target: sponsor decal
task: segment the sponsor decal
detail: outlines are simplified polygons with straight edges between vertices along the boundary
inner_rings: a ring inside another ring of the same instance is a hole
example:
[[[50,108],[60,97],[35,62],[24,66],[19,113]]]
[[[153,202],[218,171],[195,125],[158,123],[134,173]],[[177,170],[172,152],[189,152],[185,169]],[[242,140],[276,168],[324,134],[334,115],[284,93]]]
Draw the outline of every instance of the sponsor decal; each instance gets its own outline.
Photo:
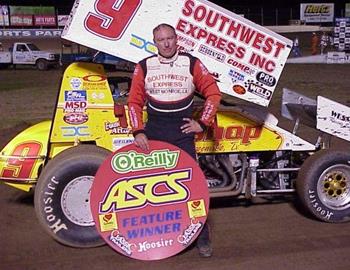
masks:
[[[69,113],[65,115],[64,114],[63,120],[68,124],[75,125],[79,125],[84,123],[88,121],[88,115],[83,113]]]
[[[130,137],[123,137],[113,138],[112,142],[113,148],[114,151],[120,149],[120,148],[125,146],[129,144],[134,142],[134,138],[132,136]]]
[[[276,85],[277,80],[272,75],[266,74],[267,73],[260,71],[256,76],[257,81],[267,86],[272,87],[275,85]]]
[[[112,213],[103,214],[99,215],[99,219],[100,229],[102,232],[109,231],[111,231],[115,229],[118,229],[116,214],[112,212]]]
[[[191,223],[183,232],[183,234],[178,237],[178,241],[182,244],[184,245],[188,245],[190,243],[194,236],[203,225],[202,223],[198,222],[193,223],[191,219]]]
[[[109,239],[111,240],[111,242],[121,249],[127,255],[131,256],[132,254],[132,250],[133,246],[136,246],[133,244],[128,242],[126,238],[122,235],[119,234],[119,230],[118,232],[117,230],[112,232]]]
[[[177,45],[178,43],[178,48],[180,51],[187,52],[193,52],[194,50],[197,46],[197,42],[194,41],[190,39],[185,36],[181,35],[178,35],[178,40]]]
[[[138,153],[134,151],[126,153],[119,153],[115,155],[112,159],[112,168],[115,172],[120,173],[126,173],[130,171],[149,170],[147,169],[158,168],[171,169],[175,167],[177,163],[179,155],[179,151],[173,151],[173,152],[166,150],[161,150],[159,151],[154,151],[149,154]]]
[[[209,57],[214,59],[220,62],[224,62],[225,58],[226,58],[225,54],[219,52],[209,47],[202,44],[199,48],[198,51],[200,53],[209,56]]]
[[[79,101],[86,102],[87,100],[87,95],[85,90],[69,90],[64,92],[65,96],[64,100],[67,101]]]
[[[253,94],[258,96],[267,100],[270,100],[272,96],[272,91],[269,90],[264,88],[261,86],[253,82],[249,81],[246,83],[248,92],[249,92]]]
[[[347,123],[348,125],[350,121],[350,116],[348,115],[343,114],[333,110],[331,112],[331,118],[334,120],[339,120]]]
[[[106,76],[102,76],[97,74],[91,74],[93,75],[89,75],[85,76],[82,78],[84,82],[96,83],[97,82],[103,82],[107,80],[107,77]]]
[[[64,103],[64,113],[85,113],[87,106],[87,102],[85,101],[68,101]]]
[[[155,45],[153,43],[133,34],[131,36],[130,45],[131,45],[138,48],[139,49],[143,50],[151,54],[155,54],[157,53],[157,49]]]
[[[89,131],[88,126],[76,126],[78,127],[72,126],[68,126],[70,127],[65,126],[63,127],[61,127],[62,135],[64,137],[72,137],[79,136],[81,137],[90,136],[90,135]]]
[[[91,96],[94,100],[95,99],[101,100],[105,98],[105,94],[101,92],[93,92]]]
[[[241,82],[245,80],[245,75],[239,72],[232,69],[230,69],[228,75],[232,78],[232,82],[234,83],[238,81],[242,81]]]
[[[106,122],[104,123],[105,129],[105,131],[110,133],[111,135],[120,134],[129,134],[131,130],[131,129],[127,127],[123,127],[119,121],[115,121],[117,122]]]
[[[213,128],[215,129],[215,135],[208,133],[202,134],[197,136],[197,141],[213,140],[222,141],[220,140],[231,141],[236,141],[242,145],[246,145],[250,144],[255,140],[259,139],[262,133],[263,128],[260,126],[237,125],[235,125],[224,127],[219,126],[215,125]]]
[[[232,89],[236,94],[240,95],[244,95],[246,93],[246,89],[241,85],[233,85]]]
[[[100,90],[101,88],[108,87],[107,78],[108,77],[97,74],[93,74],[89,75],[82,77],[83,82],[82,87],[83,89],[94,90]]]
[[[151,151],[144,152],[133,144],[126,145],[110,155],[102,164],[97,173],[91,190],[90,205],[96,227],[102,238],[116,251],[133,258],[143,260],[157,260],[175,255],[190,245],[199,234],[207,217],[209,208],[209,193],[204,175],[196,161],[185,152],[173,145],[163,142],[149,140]]]
[[[70,84],[72,89],[76,90],[80,89],[80,88],[82,84],[82,82],[80,78],[75,77],[70,80]]]
[[[194,218],[203,217],[207,215],[205,207],[205,204],[203,200],[197,200],[193,201],[189,201],[187,202],[188,206],[189,215],[192,219]]]
[[[256,72],[257,71],[246,64],[238,61],[232,58],[228,58],[228,60],[226,62],[229,66],[234,67],[234,68],[247,74],[248,75],[254,75]]]

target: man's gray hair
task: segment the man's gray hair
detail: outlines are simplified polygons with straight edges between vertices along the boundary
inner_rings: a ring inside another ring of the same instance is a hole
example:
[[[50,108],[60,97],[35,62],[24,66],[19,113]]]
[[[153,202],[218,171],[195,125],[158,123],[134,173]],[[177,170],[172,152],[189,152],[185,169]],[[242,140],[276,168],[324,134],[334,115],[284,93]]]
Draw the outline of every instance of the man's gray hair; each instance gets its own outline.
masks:
[[[166,23],[162,23],[160,24],[153,29],[153,36],[156,34],[154,33],[160,30],[160,29],[164,27],[172,29],[176,36],[176,31],[174,27],[173,26]]]

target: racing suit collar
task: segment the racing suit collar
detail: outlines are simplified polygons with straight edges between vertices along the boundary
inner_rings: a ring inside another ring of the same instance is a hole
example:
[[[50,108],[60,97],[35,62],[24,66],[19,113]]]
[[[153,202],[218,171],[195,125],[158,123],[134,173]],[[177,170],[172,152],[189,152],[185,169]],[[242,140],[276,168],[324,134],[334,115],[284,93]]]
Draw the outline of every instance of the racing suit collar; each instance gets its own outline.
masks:
[[[178,51],[176,51],[174,55],[170,57],[165,57],[160,54],[158,54],[158,58],[161,64],[162,63],[167,64],[172,63],[177,60],[178,56]]]

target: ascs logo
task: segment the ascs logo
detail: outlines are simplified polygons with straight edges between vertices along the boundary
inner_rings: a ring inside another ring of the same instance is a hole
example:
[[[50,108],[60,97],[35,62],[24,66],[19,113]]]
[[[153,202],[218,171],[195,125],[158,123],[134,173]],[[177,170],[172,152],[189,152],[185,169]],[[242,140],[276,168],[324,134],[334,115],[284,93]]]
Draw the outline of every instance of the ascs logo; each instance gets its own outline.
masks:
[[[104,213],[125,209],[137,208],[146,206],[147,204],[156,205],[172,204],[178,202],[183,202],[188,198],[189,192],[185,185],[182,184],[182,182],[191,180],[191,170],[184,170],[182,171],[175,171],[151,175],[146,175],[142,177],[120,180],[112,184],[109,188],[103,201],[100,205],[100,213]],[[130,199],[131,196],[134,199]]]

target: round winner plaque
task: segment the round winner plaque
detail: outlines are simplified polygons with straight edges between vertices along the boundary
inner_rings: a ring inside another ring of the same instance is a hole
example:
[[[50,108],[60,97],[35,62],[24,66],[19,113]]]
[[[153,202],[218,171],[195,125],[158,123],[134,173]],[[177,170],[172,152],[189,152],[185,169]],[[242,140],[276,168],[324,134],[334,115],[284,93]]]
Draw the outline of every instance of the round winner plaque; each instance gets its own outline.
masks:
[[[158,260],[172,256],[180,252],[190,245],[197,237],[202,229],[207,217],[209,208],[209,195],[205,177],[197,163],[190,155],[173,145],[158,141],[149,141],[150,150],[146,152],[132,144],[123,147],[112,154],[103,162],[97,173],[92,187],[90,205],[97,230],[109,246],[118,252],[132,258],[143,260]]]

